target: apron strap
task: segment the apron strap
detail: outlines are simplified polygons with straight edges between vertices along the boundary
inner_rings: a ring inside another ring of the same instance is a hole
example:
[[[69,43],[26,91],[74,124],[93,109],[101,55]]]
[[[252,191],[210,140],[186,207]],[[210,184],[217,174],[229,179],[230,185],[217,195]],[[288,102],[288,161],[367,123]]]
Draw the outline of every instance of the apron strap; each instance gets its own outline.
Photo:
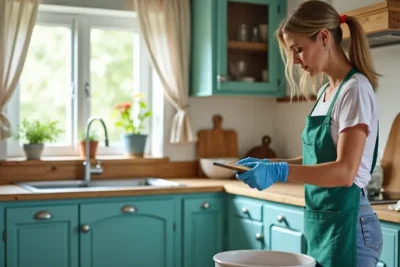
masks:
[[[347,74],[344,79],[341,83],[336,93],[335,94],[334,98],[332,101],[327,113],[325,120],[326,123],[330,123],[331,115],[333,108],[338,97],[342,87],[351,77],[352,76],[356,73],[357,73],[357,70],[353,67]]]
[[[371,176],[373,172],[376,165],[378,153],[379,139],[379,122],[378,120],[378,124],[377,135],[375,145],[374,151],[372,164],[370,172]]]
[[[314,110],[321,98],[324,94],[329,85],[329,83],[327,83],[325,87],[315,103],[310,113],[310,117],[311,115],[312,114]]]

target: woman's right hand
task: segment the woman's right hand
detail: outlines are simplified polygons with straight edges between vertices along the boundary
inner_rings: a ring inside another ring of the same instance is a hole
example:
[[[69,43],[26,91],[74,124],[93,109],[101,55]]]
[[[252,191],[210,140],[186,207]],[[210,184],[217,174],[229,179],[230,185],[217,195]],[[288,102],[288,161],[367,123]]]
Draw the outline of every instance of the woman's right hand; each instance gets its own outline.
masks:
[[[240,164],[242,165],[246,163],[257,162],[269,163],[271,162],[267,159],[260,159],[251,157],[247,157],[243,159],[242,159],[237,162],[236,163],[236,164]]]

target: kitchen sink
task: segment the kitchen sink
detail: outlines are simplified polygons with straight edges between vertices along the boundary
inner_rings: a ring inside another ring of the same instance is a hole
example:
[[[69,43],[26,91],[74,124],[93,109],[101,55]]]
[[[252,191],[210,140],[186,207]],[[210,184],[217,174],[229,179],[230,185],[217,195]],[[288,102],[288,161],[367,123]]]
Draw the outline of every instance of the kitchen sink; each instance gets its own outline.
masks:
[[[179,183],[159,178],[133,178],[131,179],[120,179],[98,180],[94,180],[87,182],[81,180],[47,181],[27,182],[15,184],[21,187],[32,192],[62,192],[85,191],[99,191],[113,189],[127,189],[150,188],[181,187],[186,185]]]

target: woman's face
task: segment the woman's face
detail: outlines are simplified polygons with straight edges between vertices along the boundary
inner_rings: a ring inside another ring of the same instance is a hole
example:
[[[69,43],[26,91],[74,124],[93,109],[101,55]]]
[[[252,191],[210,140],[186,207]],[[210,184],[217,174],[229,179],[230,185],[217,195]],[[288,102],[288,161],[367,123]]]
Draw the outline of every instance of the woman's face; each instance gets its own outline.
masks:
[[[284,41],[290,53],[292,53],[293,60],[293,64],[299,64],[303,70],[308,72],[312,76],[316,75],[322,72],[327,61],[328,54],[324,46],[323,38],[320,31],[316,40],[314,41],[308,38],[296,35],[284,33],[283,36]]]

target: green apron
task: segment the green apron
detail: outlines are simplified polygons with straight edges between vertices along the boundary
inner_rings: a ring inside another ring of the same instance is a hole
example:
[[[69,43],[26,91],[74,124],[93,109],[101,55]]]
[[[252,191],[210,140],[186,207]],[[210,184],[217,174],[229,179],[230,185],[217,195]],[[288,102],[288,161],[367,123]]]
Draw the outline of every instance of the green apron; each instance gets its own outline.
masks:
[[[305,189],[304,229],[307,242],[307,254],[313,257],[318,262],[318,266],[331,267],[356,267],[357,263],[357,224],[360,196],[360,188],[354,184],[350,187],[343,187],[327,188],[306,184]],[[326,115],[324,116],[311,116],[315,106],[306,120],[306,124],[302,135],[303,165],[313,165],[321,163],[337,161],[337,150],[331,135],[331,113],[342,87],[357,71],[353,68],[346,76],[340,85],[337,91]],[[371,172],[375,166],[377,153],[377,145],[376,143],[373,161]],[[324,94],[324,91],[320,96],[316,104]]]

